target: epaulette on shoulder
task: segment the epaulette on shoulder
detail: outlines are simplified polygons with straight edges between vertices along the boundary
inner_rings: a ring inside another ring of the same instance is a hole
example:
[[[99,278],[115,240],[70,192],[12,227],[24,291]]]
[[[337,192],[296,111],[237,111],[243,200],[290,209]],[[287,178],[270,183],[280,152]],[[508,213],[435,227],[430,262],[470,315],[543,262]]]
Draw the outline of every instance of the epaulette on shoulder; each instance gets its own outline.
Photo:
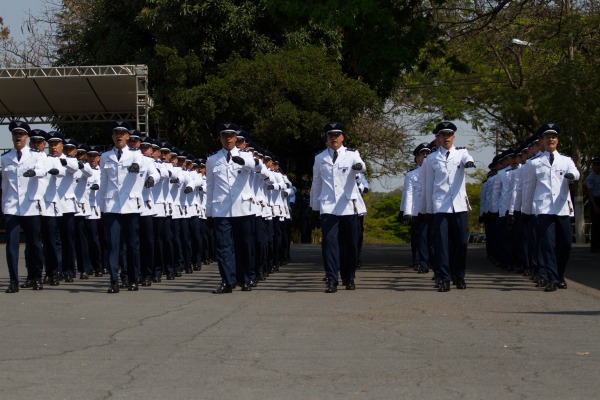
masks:
[[[346,148],[346,151],[349,151],[356,152],[357,150],[353,148]]]
[[[408,170],[407,173],[410,172],[411,172],[417,169],[419,167],[415,167],[413,168]]]
[[[32,152],[36,152],[39,153],[40,151],[39,149],[35,148],[30,148],[31,153]]]
[[[570,157],[568,154],[560,153],[559,151],[559,153],[561,156]]]
[[[529,159],[528,161],[532,161],[540,157],[542,155],[540,154],[537,155]]]
[[[10,152],[12,149],[10,149],[8,150],[1,154],[4,155]]]
[[[457,150],[465,149],[466,151],[466,147],[456,147]]]
[[[213,152],[209,154],[208,153],[208,157],[210,157],[218,153],[219,150]]]

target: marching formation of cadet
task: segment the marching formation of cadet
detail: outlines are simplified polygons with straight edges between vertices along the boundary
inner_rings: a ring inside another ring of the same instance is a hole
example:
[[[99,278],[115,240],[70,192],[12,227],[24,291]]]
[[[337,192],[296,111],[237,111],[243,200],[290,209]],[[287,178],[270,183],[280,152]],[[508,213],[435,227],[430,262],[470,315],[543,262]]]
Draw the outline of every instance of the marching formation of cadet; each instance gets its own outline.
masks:
[[[571,158],[557,151],[560,129],[556,124],[550,123],[544,125],[516,149],[509,149],[497,155],[489,166],[490,170],[481,190],[480,221],[485,224],[487,257],[500,268],[527,276],[540,288],[547,292],[568,288],[564,278],[565,269],[570,255],[572,240],[571,219],[574,215],[574,208],[569,189],[569,185],[580,178],[580,174]]]
[[[123,287],[132,292],[161,281],[164,275],[168,281],[201,270],[203,266],[217,260],[223,283],[212,293],[229,293],[238,285],[247,292],[289,260],[289,221],[291,217],[289,197],[295,190],[286,175],[281,172],[278,159],[273,153],[249,142],[249,135],[234,124],[223,124],[218,133],[223,148],[206,159],[199,159],[169,144],[142,135],[126,121],[115,121],[110,128],[114,147],[104,152],[98,147],[81,144],[57,131],[32,130],[24,121],[13,121],[9,126],[14,147],[1,156],[2,208],[6,225],[6,250],[10,281],[6,293],[16,293],[21,288],[43,289],[44,285],[54,286],[79,279],[110,275],[108,293],[118,293]],[[23,283],[19,282],[18,263],[21,229],[26,239],[25,259],[27,277]]]

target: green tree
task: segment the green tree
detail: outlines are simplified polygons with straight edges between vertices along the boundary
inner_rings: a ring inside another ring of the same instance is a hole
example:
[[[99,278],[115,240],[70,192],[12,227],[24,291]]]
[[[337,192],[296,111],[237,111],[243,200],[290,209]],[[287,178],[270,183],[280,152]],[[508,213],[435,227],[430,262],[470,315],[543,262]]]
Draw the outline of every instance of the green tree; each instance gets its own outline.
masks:
[[[349,123],[357,115],[366,110],[379,108],[377,96],[367,85],[345,76],[336,62],[330,59],[324,51],[315,47],[289,48],[272,54],[261,54],[250,60],[240,57],[233,58],[228,62],[221,65],[217,74],[208,78],[206,83],[188,89],[184,88],[175,91],[172,101],[186,121],[193,121],[186,131],[193,133],[185,140],[188,145],[196,144],[200,150],[203,142],[195,138],[209,137],[218,122],[233,119],[250,132],[252,140],[273,151],[287,162],[286,169],[299,177],[310,175],[315,153],[323,149],[322,128],[329,120],[337,120]],[[360,137],[354,137],[351,132],[347,136],[356,145],[360,145]]]
[[[365,0],[352,1],[338,0],[327,1],[311,0],[266,0],[266,4],[277,24],[292,30],[297,31],[313,24],[323,27],[327,30],[337,32],[340,40],[339,55],[344,72],[351,76],[365,81],[383,98],[387,98],[396,86],[398,77],[405,71],[410,70],[419,58],[419,51],[427,42],[443,33],[434,27],[430,4],[442,4],[446,1],[438,0],[430,3],[410,0],[397,1]]]
[[[397,219],[401,198],[399,191],[387,193],[376,193],[370,192],[364,197],[368,212],[364,220],[364,241],[369,244],[378,243],[410,243],[410,227],[402,225]]]

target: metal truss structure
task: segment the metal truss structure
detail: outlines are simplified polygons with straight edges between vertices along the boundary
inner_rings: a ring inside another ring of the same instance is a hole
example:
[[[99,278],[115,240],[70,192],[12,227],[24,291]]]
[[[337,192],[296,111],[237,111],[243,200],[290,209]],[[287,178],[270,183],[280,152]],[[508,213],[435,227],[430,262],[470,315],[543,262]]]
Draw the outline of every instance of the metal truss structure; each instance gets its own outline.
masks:
[[[131,121],[142,132],[147,132],[149,127],[148,112],[153,105],[148,89],[148,69],[146,65],[111,65],[109,66],[83,66],[0,69],[0,125],[9,123],[15,119],[20,119],[32,124],[81,123],[108,122],[120,119]]]

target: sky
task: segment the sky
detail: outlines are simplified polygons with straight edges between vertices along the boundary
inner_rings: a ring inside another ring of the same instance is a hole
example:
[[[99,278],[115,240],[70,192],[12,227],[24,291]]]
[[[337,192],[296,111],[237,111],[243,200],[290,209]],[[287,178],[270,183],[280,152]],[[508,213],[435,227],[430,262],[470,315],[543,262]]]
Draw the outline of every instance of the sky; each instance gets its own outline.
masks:
[[[18,39],[23,36],[21,32],[21,26],[29,10],[34,14],[39,13],[42,8],[43,2],[40,0],[0,0],[0,14],[4,19],[4,24],[11,29],[11,35]],[[455,146],[460,147],[466,147],[474,158],[478,168],[486,169],[495,153],[495,149],[491,147],[474,148],[474,144],[479,142],[477,134],[466,124],[454,121],[458,128],[455,142]],[[370,184],[372,191],[383,192],[388,192],[403,186],[404,175],[400,175],[393,177],[389,177],[385,181],[373,180]],[[8,148],[12,147],[11,144],[10,136],[0,132],[0,149]],[[433,139],[433,135],[414,137],[414,147],[422,142],[429,142]],[[31,128],[36,129],[52,130],[50,125],[36,125]],[[0,126],[0,130],[7,132],[7,126]]]
[[[42,8],[43,2],[40,0],[0,0],[0,14],[4,19],[4,25],[9,27],[11,30],[11,35],[17,37],[21,37],[21,26],[30,9],[35,14]]]

